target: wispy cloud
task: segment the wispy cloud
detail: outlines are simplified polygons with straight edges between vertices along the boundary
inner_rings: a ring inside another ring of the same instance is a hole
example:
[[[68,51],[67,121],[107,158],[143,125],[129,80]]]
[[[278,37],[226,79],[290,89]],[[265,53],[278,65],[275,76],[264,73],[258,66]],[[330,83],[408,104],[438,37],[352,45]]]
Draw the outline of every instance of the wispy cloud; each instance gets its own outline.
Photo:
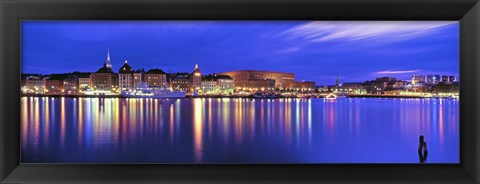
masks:
[[[455,21],[315,21],[294,27],[279,34],[280,35],[285,35],[290,38],[302,38],[312,42],[317,42],[337,40],[348,41],[367,40],[374,41],[391,42],[411,39],[435,33],[440,28],[458,23]]]
[[[416,73],[422,71],[420,70],[398,70],[396,71],[383,71],[375,72],[375,74],[401,74],[412,73]]]
[[[371,53],[377,54],[392,55],[408,55],[415,54],[430,53],[436,50],[438,50],[442,48],[442,46],[440,45],[433,45],[431,46],[424,46],[404,47],[400,47],[384,48],[372,50]]]

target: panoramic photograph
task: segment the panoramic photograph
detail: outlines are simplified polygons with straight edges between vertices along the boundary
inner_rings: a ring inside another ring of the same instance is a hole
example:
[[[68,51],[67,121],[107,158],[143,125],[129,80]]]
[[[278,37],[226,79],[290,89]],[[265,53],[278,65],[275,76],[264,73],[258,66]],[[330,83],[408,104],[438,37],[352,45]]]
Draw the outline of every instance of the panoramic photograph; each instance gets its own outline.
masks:
[[[366,164],[460,164],[459,129],[460,125],[459,22],[455,21],[21,21],[21,126],[21,163],[143,163],[166,164],[188,163],[197,164]]]

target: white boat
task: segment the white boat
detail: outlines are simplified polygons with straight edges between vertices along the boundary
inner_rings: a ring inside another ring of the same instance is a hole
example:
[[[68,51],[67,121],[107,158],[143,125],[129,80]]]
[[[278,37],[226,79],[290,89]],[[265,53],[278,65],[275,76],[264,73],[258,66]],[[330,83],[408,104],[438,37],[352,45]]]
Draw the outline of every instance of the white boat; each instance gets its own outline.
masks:
[[[130,90],[126,91],[122,91],[121,95],[124,97],[146,98],[184,98],[186,95],[186,91],[172,90],[167,87],[149,87],[145,84],[147,83],[141,83],[140,87]]]
[[[334,100],[340,98],[346,98],[346,96],[345,95],[341,95],[332,93],[329,94],[324,97],[329,100]]]

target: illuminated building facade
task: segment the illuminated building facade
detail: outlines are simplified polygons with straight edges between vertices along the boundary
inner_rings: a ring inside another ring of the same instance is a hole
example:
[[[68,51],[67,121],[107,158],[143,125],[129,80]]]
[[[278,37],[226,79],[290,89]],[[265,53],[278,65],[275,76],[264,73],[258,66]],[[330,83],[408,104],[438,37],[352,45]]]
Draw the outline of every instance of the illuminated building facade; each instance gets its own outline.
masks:
[[[91,73],[84,73],[80,74],[77,74],[78,78],[78,84],[79,90],[84,90],[88,88],[90,88],[90,77]]]
[[[252,91],[271,91],[275,90],[275,80],[271,79],[250,79],[247,84],[248,84],[247,87],[235,87],[238,89]]]
[[[423,75],[413,75],[411,81],[412,84],[414,85],[418,83],[425,83],[426,81],[426,77]]]
[[[441,80],[441,79],[440,75],[427,75],[426,82],[428,84],[436,84],[440,82]]]
[[[227,75],[216,75],[217,87],[217,93],[220,94],[228,95],[232,95],[234,91],[234,83],[233,78]]]
[[[371,94],[383,94],[388,84],[388,82],[377,81],[373,83],[372,82]]]
[[[142,77],[143,73],[141,72],[137,72],[133,73],[133,88],[137,88],[140,87],[140,86],[142,82]]]
[[[233,80],[230,76],[224,75],[217,75],[213,74],[215,75],[208,75],[203,77],[202,79],[201,88],[200,92],[203,94],[212,94],[221,95],[219,94],[226,95],[232,95],[234,90],[233,84]]]
[[[44,94],[45,90],[45,79],[44,81],[41,77],[33,76],[27,76],[26,79],[25,85],[26,89],[25,88],[24,93],[35,94]]]
[[[166,74],[163,70],[156,68],[155,68],[147,71],[144,75],[144,82],[150,87],[163,87],[167,86]]]
[[[177,75],[170,83],[170,87],[175,90],[188,91],[190,88],[190,83],[189,79],[181,75]]]
[[[64,93],[69,94],[75,94],[79,92],[79,80],[78,76],[74,75],[69,75],[65,80],[64,78],[63,83]]]
[[[202,80],[202,75],[198,66],[198,64],[196,64],[194,70],[191,75],[190,78],[190,88],[191,92],[199,92],[197,91],[201,90]]]
[[[133,88],[134,86],[134,72],[131,66],[129,65],[127,60],[125,60],[124,65],[119,69],[118,76],[118,83],[119,89],[124,90],[129,90]]]
[[[449,76],[448,78],[450,79],[448,79],[450,83],[456,82],[456,77],[454,76]]]
[[[94,73],[93,72],[90,76],[90,83],[91,81],[90,87],[97,91],[110,91],[115,90],[118,86],[118,82],[116,74],[112,71],[112,69],[107,67],[106,64],[105,65]]]
[[[290,82],[286,87],[286,89],[300,91],[311,91],[315,89],[316,85],[316,83],[312,81],[292,81],[294,82]]]
[[[343,92],[350,93],[363,93],[365,89],[362,83],[358,82],[350,82],[348,83],[343,83],[341,88]]]
[[[216,92],[217,86],[216,81],[212,80],[206,80],[204,78],[201,82],[201,89],[199,90],[200,94],[216,94]]]
[[[64,80],[69,76],[61,75],[52,75],[44,78],[45,80],[45,86],[46,90],[45,93],[48,94],[63,94],[64,92]]]
[[[441,82],[443,83],[450,84],[456,81],[454,80],[456,79],[455,76],[451,76],[443,75],[441,78]]]
[[[442,76],[441,77],[441,82],[444,83],[449,83],[449,79],[448,76],[444,75]]]
[[[117,89],[118,87],[118,81],[117,76],[112,70],[112,68],[109,50],[107,54],[107,59],[104,64],[105,65],[95,72],[91,74],[90,75],[90,88],[91,88],[96,91],[112,91]]]
[[[269,80],[273,80],[274,84],[273,83],[273,88],[277,88],[282,89],[288,87],[289,83],[293,82],[295,76],[293,73],[275,72],[270,71],[250,70],[239,70],[237,71],[223,72],[222,75],[227,75],[233,78],[235,88],[263,88],[272,88],[271,81]]]

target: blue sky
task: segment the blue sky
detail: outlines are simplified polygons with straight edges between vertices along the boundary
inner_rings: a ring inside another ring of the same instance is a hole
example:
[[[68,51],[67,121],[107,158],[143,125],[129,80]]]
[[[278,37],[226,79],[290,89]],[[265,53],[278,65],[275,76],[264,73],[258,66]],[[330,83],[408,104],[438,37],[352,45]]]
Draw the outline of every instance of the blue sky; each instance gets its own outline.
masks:
[[[107,52],[109,48],[114,71],[118,71],[125,60],[135,69],[145,68],[146,70],[157,67],[167,72],[192,72],[196,62],[204,74],[246,69],[293,72],[296,80],[316,81],[318,85],[333,84],[337,74],[342,82],[358,82],[385,76],[391,76],[407,80],[414,74],[459,75],[459,26],[458,21],[305,21],[22,21],[22,72],[47,74],[77,71],[95,71],[102,66],[106,59]]]

